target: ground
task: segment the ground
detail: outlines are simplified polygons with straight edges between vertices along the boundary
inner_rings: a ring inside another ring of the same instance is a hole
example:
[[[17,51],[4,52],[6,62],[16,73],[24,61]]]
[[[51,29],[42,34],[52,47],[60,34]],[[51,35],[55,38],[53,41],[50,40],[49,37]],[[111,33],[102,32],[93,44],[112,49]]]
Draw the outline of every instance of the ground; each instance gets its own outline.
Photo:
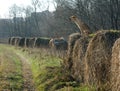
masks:
[[[3,90],[8,91],[35,91],[34,89],[34,85],[32,73],[29,61],[21,54],[14,50],[14,48],[10,46],[4,45],[0,45],[0,91],[5,91]]]
[[[57,52],[56,51],[54,56],[54,54],[50,54],[51,52],[52,51],[47,49],[41,48],[38,49],[34,48],[22,48],[9,45],[6,45],[0,44],[0,91],[96,91],[94,90],[88,90],[88,87],[84,86],[81,86],[80,88],[80,84],[74,81],[70,81],[66,76],[68,74],[64,73],[64,67],[62,67],[61,63],[63,63],[63,60],[56,55]],[[57,53],[60,54],[60,52]],[[63,52],[62,53],[63,55]]]

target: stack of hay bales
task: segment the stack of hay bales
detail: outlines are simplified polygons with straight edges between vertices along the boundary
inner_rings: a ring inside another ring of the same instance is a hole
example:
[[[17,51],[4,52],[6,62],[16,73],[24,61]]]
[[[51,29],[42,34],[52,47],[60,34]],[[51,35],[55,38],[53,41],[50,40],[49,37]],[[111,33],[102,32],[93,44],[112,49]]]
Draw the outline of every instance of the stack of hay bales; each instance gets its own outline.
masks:
[[[110,86],[108,85],[110,80],[110,75],[111,61],[110,63],[112,52],[112,47],[115,41],[120,37],[120,33],[119,32],[107,31],[103,30],[105,31],[100,31],[97,33],[96,34],[91,40],[88,45],[88,46],[85,57],[85,82],[98,88],[96,89],[99,90],[101,89],[103,91],[108,88],[105,86]]]
[[[112,49],[112,54],[111,67],[111,85],[112,91],[120,91],[120,39],[118,39],[115,43]]]
[[[18,46],[19,42],[21,37],[12,37],[10,38],[9,39],[9,44],[13,45]]]
[[[84,65],[85,67],[84,63],[84,59],[86,51],[88,44],[88,38],[84,37],[82,37],[76,41],[73,49],[73,53],[72,57],[73,61],[72,70],[72,76],[76,81],[80,82],[84,82]]]
[[[71,70],[73,63],[72,59],[73,51],[74,46],[76,41],[77,40],[81,37],[80,33],[74,33],[69,36],[68,45],[67,57],[65,61],[65,66],[67,67],[64,67],[68,70]]]

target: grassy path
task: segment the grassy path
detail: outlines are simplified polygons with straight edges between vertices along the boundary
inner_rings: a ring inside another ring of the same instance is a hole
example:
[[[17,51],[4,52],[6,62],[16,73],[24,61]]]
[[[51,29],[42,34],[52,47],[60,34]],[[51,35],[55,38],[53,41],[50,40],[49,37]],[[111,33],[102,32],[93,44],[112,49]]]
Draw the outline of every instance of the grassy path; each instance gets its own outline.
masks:
[[[31,70],[29,62],[24,56],[18,53],[17,54],[19,57],[22,63],[22,70],[24,83],[23,86],[24,89],[22,90],[27,91],[35,91],[34,88],[33,79]]]
[[[0,91],[96,91],[94,90],[88,90],[86,86],[80,87],[78,86],[80,85],[75,82],[73,81],[74,82],[68,81],[70,80],[66,78],[65,73],[63,73],[63,70],[65,69],[61,69],[61,64],[62,60],[55,56],[48,55],[48,53],[49,51],[45,49],[28,49],[18,48],[8,45],[1,45],[0,43]]]
[[[6,45],[0,45],[0,91],[35,91],[34,88],[34,86],[32,76],[32,72],[30,68],[30,64],[29,64],[27,59],[21,54],[17,53],[14,48]]]

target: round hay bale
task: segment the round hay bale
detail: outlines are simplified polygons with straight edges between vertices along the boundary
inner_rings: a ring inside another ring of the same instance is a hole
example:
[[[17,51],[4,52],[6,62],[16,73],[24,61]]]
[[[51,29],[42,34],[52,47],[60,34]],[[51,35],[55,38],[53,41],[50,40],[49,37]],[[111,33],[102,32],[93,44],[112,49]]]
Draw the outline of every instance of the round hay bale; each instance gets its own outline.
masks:
[[[53,49],[54,47],[55,46],[53,41],[55,40],[52,38],[51,38],[49,42],[49,47]]]
[[[11,37],[9,37],[8,42],[8,44],[11,44]]]
[[[120,37],[115,43],[112,49],[112,54],[111,67],[111,85],[112,91],[120,91]]]
[[[21,47],[26,47],[26,38],[21,38],[18,45]]]
[[[31,38],[29,38],[28,47],[33,48],[35,47],[36,42],[37,38],[35,37]]]
[[[96,33],[96,34],[91,40],[88,45],[88,46],[85,57],[85,82],[98,88],[99,90],[100,88],[103,90],[101,91],[105,91],[103,89],[104,89],[108,89],[105,87],[108,85],[110,78],[110,71],[111,61],[110,63],[112,52],[112,47],[115,41],[120,37],[120,33],[119,32],[107,31],[103,30],[105,31],[100,31]],[[102,86],[104,88],[102,89]]]
[[[84,82],[84,66],[85,68],[84,63],[84,59],[86,51],[88,44],[88,38],[81,37],[81,38],[76,41],[73,49],[73,57],[72,55],[73,62],[72,69],[72,73],[71,73],[74,79],[79,82]]]
[[[73,49],[76,41],[77,40],[81,37],[80,33],[74,33],[69,36],[68,45],[67,58],[65,62],[67,62],[65,64],[66,68],[70,70],[72,66],[73,63],[72,62]]]
[[[50,39],[49,43],[49,47],[52,49],[59,50],[67,50],[68,44],[66,40],[62,37],[60,38],[56,38],[52,39],[54,38]]]
[[[40,48],[48,48],[49,46],[49,44],[50,38],[45,38],[47,37],[43,38],[45,37],[39,37],[41,38],[37,38],[35,43],[35,47]]]
[[[73,52],[73,48],[77,39],[79,39],[81,37],[80,33],[74,33],[69,36],[68,45],[68,51],[67,55],[68,53],[68,58],[71,57],[72,57]]]
[[[15,40],[15,46],[19,46],[18,45],[20,41],[21,37],[16,37]]]
[[[36,38],[26,38],[26,47],[33,48],[34,48],[35,44]]]
[[[15,37],[12,37],[11,40],[11,45],[15,45]]]
[[[29,47],[29,44],[30,38],[25,38],[26,42],[26,47]]]

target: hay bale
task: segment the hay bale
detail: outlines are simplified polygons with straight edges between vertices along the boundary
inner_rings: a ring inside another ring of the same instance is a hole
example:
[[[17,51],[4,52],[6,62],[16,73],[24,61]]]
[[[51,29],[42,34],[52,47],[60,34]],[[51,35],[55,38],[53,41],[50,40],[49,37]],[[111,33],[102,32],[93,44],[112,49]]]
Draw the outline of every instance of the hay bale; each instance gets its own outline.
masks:
[[[20,41],[21,37],[15,37],[15,46],[18,46]]]
[[[115,43],[112,49],[112,53],[111,66],[111,85],[112,91],[120,91],[120,37]]]
[[[56,38],[52,39],[54,38],[50,39],[49,43],[49,47],[56,50],[67,50],[68,44],[66,40],[62,37],[60,38]]]
[[[11,45],[15,45],[15,37],[12,37],[11,40]]]
[[[67,52],[68,58],[71,58],[73,53],[73,48],[77,39],[79,39],[81,37],[80,33],[74,33],[70,35],[68,41],[68,54]]]
[[[47,48],[49,47],[49,43],[50,39],[48,38],[41,37],[36,39],[35,47],[40,48],[40,47]]]
[[[77,40],[81,37],[80,33],[74,33],[69,36],[68,45],[67,58],[65,60],[65,69],[67,70],[71,70],[73,63],[72,59],[73,51],[74,46],[76,41]]]
[[[120,33],[119,32],[107,31],[103,30],[105,31],[101,31],[97,33],[96,34],[91,40],[88,45],[88,46],[85,57],[85,79],[86,83],[89,83],[90,85],[97,86],[97,88],[102,87],[100,86],[104,86],[108,84],[110,79],[110,69],[111,63],[110,63],[112,51],[112,47],[115,41],[120,37]]]
[[[88,44],[88,38],[81,37],[81,38],[76,41],[73,49],[73,53],[72,58],[73,62],[72,69],[72,73],[71,73],[73,78],[77,81],[80,82],[84,82],[84,59],[86,51]]]
[[[26,38],[21,38],[19,42],[18,46],[23,47],[27,46],[26,45]]]
[[[13,37],[9,38],[9,43],[12,45],[18,46],[19,42],[21,38],[22,37]]]
[[[34,38],[30,38],[29,45],[29,47],[34,48],[35,46],[35,45],[37,38],[36,37]]]
[[[35,47],[35,43],[37,38],[26,38],[26,47],[34,48]]]
[[[29,44],[30,38],[25,38],[26,43],[26,47],[29,47]]]
[[[13,39],[13,37],[10,37],[10,45],[13,45],[12,41]]]
[[[8,44],[11,44],[11,37],[9,37],[8,40]]]

